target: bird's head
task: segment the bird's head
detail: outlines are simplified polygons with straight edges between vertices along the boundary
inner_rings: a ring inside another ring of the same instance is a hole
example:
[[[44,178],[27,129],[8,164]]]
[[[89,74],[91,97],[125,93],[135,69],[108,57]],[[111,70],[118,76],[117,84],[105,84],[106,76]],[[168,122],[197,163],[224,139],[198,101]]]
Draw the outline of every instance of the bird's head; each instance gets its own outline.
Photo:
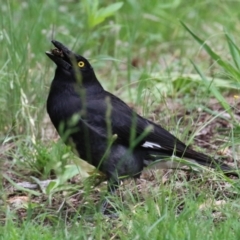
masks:
[[[56,47],[55,48],[51,50],[46,52],[46,54],[57,66],[57,71],[60,71],[62,76],[64,75],[70,79],[74,79],[76,80],[79,76],[83,81],[86,77],[89,81],[90,79],[89,78],[95,77],[92,67],[88,61],[88,60],[81,56],[71,51],[61,43],[55,40],[52,40],[52,44]]]

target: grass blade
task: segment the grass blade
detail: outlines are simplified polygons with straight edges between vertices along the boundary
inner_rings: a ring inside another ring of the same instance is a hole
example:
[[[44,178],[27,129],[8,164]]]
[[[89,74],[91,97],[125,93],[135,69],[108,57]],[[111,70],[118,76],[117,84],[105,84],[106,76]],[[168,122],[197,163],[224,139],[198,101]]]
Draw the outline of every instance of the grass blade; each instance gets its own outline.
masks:
[[[220,56],[213,51],[206,42],[201,39],[195,34],[181,21],[182,26],[189,32],[198,43],[202,45],[202,46],[211,57],[214,60],[222,67],[223,67],[225,71],[229,73],[236,78],[240,78],[240,74],[239,71],[234,68],[231,64],[227,62],[222,60]]]
[[[224,108],[226,112],[230,114],[231,117],[233,118],[232,112],[230,110],[231,108],[225,99],[215,86],[213,83],[209,85],[209,82],[205,76],[201,71],[195,64],[195,63],[191,61],[195,69],[202,79],[204,84],[206,85],[206,87],[210,89],[212,93],[222,106]]]

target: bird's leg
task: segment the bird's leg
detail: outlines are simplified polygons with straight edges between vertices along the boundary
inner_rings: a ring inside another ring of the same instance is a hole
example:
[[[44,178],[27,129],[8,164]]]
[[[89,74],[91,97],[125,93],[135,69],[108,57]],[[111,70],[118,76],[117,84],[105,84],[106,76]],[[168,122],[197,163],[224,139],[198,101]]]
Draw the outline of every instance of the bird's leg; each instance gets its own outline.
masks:
[[[110,217],[111,218],[116,218],[119,216],[115,213],[111,213],[113,212],[109,211],[108,207],[109,201],[107,197],[105,195],[105,197],[102,203],[101,204],[100,211],[105,215]],[[107,186],[108,192],[111,196],[114,195],[119,185],[119,182],[117,181],[109,181],[108,184],[108,188]]]

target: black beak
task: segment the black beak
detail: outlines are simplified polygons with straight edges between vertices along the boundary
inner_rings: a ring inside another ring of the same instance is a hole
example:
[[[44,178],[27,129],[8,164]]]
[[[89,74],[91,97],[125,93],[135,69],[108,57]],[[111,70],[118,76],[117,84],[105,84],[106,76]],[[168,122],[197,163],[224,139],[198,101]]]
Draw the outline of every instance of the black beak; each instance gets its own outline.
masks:
[[[55,40],[53,40],[51,41],[55,48],[50,51],[46,51],[46,55],[58,66],[67,69],[65,70],[70,70],[68,69],[72,68],[71,59],[75,55],[70,50],[61,43]]]

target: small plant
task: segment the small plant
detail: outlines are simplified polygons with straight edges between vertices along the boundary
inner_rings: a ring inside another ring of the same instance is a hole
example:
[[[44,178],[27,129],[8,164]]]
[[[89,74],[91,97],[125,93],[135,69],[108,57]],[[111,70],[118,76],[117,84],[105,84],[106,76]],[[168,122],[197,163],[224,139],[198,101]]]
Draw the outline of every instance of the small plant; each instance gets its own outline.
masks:
[[[91,1],[86,0],[84,1],[84,5],[87,15],[87,20],[89,29],[91,29],[98,25],[99,24],[105,21],[105,19],[111,16],[122,7],[123,3],[124,2],[119,2],[111,4],[106,7],[99,8],[99,0],[95,0]]]

